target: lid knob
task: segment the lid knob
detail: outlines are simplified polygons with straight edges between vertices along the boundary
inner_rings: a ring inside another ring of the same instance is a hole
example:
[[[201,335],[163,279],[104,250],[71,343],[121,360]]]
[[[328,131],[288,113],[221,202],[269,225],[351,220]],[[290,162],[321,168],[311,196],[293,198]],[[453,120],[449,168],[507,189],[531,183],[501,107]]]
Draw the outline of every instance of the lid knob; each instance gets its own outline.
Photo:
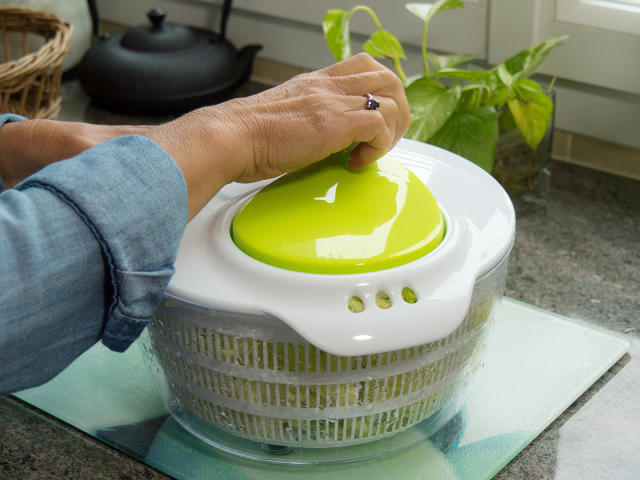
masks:
[[[151,52],[166,53],[179,51],[188,49],[198,44],[201,34],[198,33],[197,29],[191,28],[165,21],[167,14],[162,8],[153,8],[146,14],[150,22],[127,31],[120,39],[120,46],[132,51],[141,52]],[[112,47],[117,47],[116,43]],[[209,53],[202,51],[205,54]]]
[[[166,12],[162,9],[157,7],[150,10],[147,14],[147,16],[150,21],[152,25],[152,30],[156,31],[162,29],[163,24],[166,17]]]

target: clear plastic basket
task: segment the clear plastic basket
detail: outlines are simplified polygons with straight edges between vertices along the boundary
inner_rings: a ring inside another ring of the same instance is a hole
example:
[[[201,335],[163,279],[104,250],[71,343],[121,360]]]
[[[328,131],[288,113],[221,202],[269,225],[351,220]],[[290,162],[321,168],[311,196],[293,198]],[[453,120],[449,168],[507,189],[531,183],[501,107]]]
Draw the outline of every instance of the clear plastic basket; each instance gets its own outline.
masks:
[[[206,308],[167,295],[149,328],[149,337],[146,343],[146,358],[157,379],[166,407],[181,424],[205,439],[207,435],[198,425],[201,421],[240,437],[268,444],[304,447],[338,447],[365,443],[391,436],[424,421],[422,431],[434,431],[456,413],[462,402],[465,391],[483,360],[495,308],[502,295],[507,269],[507,255],[491,270],[476,281],[470,307],[462,324],[452,333],[441,340],[400,350],[355,356],[336,356],[314,347],[276,317]]]

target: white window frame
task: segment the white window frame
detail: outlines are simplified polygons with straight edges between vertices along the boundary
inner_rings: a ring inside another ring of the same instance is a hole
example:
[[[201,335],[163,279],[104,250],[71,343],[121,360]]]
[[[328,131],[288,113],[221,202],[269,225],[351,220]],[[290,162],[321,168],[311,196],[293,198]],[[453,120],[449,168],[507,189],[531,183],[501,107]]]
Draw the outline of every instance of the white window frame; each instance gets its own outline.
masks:
[[[557,0],[556,13],[557,20],[561,22],[572,23],[601,29],[603,28],[611,31],[633,35],[640,35],[640,2],[636,3],[630,3],[622,1],[608,0]]]

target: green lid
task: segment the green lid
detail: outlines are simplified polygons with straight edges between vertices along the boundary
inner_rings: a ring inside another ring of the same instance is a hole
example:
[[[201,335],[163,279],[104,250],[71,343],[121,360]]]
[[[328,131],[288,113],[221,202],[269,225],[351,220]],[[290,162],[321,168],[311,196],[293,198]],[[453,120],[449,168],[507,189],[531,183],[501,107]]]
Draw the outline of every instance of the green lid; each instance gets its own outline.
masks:
[[[445,227],[443,218],[435,199],[420,179],[399,162],[388,155],[359,171],[352,171],[347,164],[348,152],[343,151],[297,172],[284,175],[257,193],[234,217],[231,230],[232,239],[240,249],[255,259],[281,268],[309,273],[340,274],[377,271],[402,265],[425,255],[439,245],[444,235]]]

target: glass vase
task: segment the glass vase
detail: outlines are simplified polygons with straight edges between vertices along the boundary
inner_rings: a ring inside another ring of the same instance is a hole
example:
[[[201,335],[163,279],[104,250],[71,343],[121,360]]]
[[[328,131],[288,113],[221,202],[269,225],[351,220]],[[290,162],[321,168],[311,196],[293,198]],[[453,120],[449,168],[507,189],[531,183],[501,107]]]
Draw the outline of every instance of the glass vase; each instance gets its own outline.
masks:
[[[555,112],[555,100],[554,102],[554,113],[546,132],[536,149],[530,147],[517,127],[509,108],[504,108],[499,113],[499,136],[497,144],[495,160],[492,174],[501,184],[516,203],[521,202],[545,204],[548,196],[550,184],[552,152]],[[553,93],[550,98],[555,99]]]

